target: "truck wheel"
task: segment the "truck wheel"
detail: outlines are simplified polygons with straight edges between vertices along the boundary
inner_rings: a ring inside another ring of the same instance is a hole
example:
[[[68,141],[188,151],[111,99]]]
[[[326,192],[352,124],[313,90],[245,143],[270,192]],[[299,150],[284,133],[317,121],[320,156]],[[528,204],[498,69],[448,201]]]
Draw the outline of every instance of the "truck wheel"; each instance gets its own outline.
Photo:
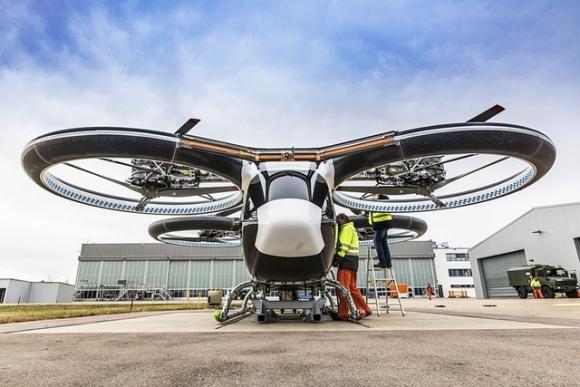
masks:
[[[566,296],[569,298],[578,298],[578,294],[577,290],[573,290],[573,291],[566,292]]]
[[[555,293],[553,289],[547,286],[543,286],[542,289],[542,293],[544,298],[550,298],[550,299],[555,297]]]
[[[521,287],[517,289],[517,291],[519,298],[524,299],[526,299],[528,295],[528,292],[526,288],[522,287]]]

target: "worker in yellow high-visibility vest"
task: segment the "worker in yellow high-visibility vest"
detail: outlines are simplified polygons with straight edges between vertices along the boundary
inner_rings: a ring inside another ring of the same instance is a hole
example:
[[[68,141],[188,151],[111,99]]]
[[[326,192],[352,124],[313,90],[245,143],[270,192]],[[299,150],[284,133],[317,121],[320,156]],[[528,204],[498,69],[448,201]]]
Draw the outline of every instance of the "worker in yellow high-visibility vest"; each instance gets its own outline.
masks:
[[[372,315],[372,311],[365,301],[365,300],[357,286],[357,273],[359,265],[359,243],[357,230],[346,214],[342,213],[337,215],[338,232],[337,249],[333,265],[338,266],[337,279],[350,293],[354,303],[361,316],[364,317]],[[346,297],[339,293],[338,296],[338,320],[348,320],[348,309]]]
[[[370,212],[368,215],[368,223],[372,226],[374,233],[374,245],[378,255],[379,263],[373,266],[376,268],[391,268],[392,266],[390,252],[388,246],[387,235],[392,219],[391,213]],[[384,199],[385,195],[380,195],[377,199]]]
[[[533,294],[534,299],[542,299],[543,297],[542,291],[541,288],[541,283],[537,278],[530,275],[530,287],[532,288]]]

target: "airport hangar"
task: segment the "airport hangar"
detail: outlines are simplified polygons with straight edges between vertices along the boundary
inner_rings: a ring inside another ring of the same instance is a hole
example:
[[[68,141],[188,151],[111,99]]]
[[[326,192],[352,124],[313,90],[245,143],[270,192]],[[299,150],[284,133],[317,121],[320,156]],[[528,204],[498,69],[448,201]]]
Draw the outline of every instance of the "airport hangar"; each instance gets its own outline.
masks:
[[[477,298],[517,297],[516,291],[509,285],[507,274],[509,268],[523,265],[542,264],[560,266],[569,271],[580,273],[580,202],[538,207],[533,208],[469,250],[469,254]]]
[[[251,279],[244,264],[241,247],[214,247],[209,245],[200,247],[177,246],[161,243],[147,243],[145,244],[82,244],[75,285],[75,299],[80,300],[107,300],[129,298],[129,294],[136,293],[139,298],[158,298],[162,299],[196,297],[206,297],[208,289],[230,289],[239,283]],[[399,282],[408,285],[410,296],[424,295],[427,283],[436,284],[437,280],[434,261],[434,253],[431,241],[410,241],[390,245],[394,269]],[[368,247],[362,245],[360,253],[361,259],[358,274],[358,286],[364,291],[366,287],[366,257],[368,257]]]

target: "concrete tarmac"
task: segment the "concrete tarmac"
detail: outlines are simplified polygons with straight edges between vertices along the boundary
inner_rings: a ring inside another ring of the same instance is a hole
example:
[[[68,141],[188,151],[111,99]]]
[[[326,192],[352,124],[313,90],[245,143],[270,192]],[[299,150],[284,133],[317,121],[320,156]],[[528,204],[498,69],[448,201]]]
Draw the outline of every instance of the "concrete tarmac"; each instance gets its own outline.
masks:
[[[561,299],[540,301],[526,300],[409,300],[407,317],[402,317],[396,310],[381,318],[373,316],[359,324],[340,322],[310,323],[283,321],[270,324],[257,324],[249,317],[237,323],[222,326],[214,322],[209,312],[173,312],[90,320],[38,323],[36,327],[16,324],[4,325],[0,340],[0,386],[55,385],[97,385],[166,386],[172,385],[227,386],[329,385],[347,386],[390,385],[413,386],[455,386],[464,385],[501,386],[580,385],[580,300]]]

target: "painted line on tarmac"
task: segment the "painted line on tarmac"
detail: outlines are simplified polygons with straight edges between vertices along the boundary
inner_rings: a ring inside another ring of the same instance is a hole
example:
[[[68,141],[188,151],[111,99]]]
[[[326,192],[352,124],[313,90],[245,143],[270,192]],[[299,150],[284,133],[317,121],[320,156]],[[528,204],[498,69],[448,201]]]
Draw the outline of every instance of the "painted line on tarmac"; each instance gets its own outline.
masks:
[[[556,328],[579,328],[580,325],[571,325],[560,322],[561,319],[553,319],[557,321],[553,321],[547,322],[542,319],[512,316],[498,315],[465,313],[447,310],[430,310],[418,308],[407,308],[408,311],[426,314],[445,315],[458,317],[462,317],[483,319],[505,321],[543,325]],[[572,324],[580,322],[573,320]]]
[[[124,314],[122,318],[116,318],[108,319],[100,321],[82,321],[72,322],[68,324],[30,328],[19,329],[11,330],[13,331],[0,332],[0,334],[15,334],[23,332],[39,331],[52,329],[64,327],[68,327],[86,325],[91,325],[95,324],[112,322],[135,319],[149,317],[155,315],[162,315],[173,314],[178,311],[168,311],[166,312],[144,312],[147,313],[156,313],[154,314],[140,315],[128,316],[124,316]],[[78,318],[95,317],[102,316],[121,317],[121,315],[97,315],[95,316],[84,316]],[[43,321],[56,322],[60,319],[55,319],[51,320],[39,320],[38,322]],[[31,322],[35,322],[37,321],[29,321]]]

